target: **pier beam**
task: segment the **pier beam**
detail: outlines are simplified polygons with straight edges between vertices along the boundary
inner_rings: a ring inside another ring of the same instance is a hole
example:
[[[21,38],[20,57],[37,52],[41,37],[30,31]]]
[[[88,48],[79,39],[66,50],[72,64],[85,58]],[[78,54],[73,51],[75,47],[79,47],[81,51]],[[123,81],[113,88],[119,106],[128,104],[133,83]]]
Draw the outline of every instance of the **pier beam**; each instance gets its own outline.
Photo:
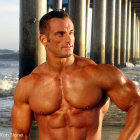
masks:
[[[126,50],[126,60],[128,63],[130,58],[130,54],[131,40],[131,0],[128,0],[128,17],[127,22],[128,20],[127,25],[127,37]]]
[[[137,17],[136,15],[135,28],[135,58],[137,58]]]
[[[139,40],[138,38],[139,42],[139,57],[140,55],[140,19],[139,22]]]
[[[53,0],[53,9],[56,10],[62,9],[62,0],[54,0],[56,1]]]
[[[138,20],[138,24],[137,22],[138,26],[137,24],[138,28],[138,37],[137,41],[138,45],[137,44],[138,52],[138,59],[140,56],[140,43],[139,45],[140,33],[139,22],[139,18]]]
[[[136,38],[135,36],[136,42],[136,43],[135,47],[136,45],[135,50],[136,58],[139,58],[139,40],[138,42],[139,38],[139,20],[137,16],[136,19]]]
[[[93,2],[93,6],[92,23],[92,30],[91,47],[90,56],[96,63],[101,64],[99,63],[104,64],[105,62],[105,31],[106,23],[105,25],[106,21],[106,0],[94,0]]]
[[[85,37],[86,33],[85,34],[86,30],[86,0],[70,0],[69,3],[69,12],[70,16],[72,19],[74,23],[75,29],[75,44],[74,53],[80,56],[85,57],[86,41],[85,43],[86,35]]]
[[[115,35],[115,8],[116,0],[107,0],[107,5],[106,20],[106,37],[104,38],[106,38],[105,42],[106,40],[105,47],[105,60],[106,64],[110,64],[114,65],[114,45],[115,41],[114,43]]]
[[[121,25],[121,66],[125,66],[126,64],[126,44],[127,30],[127,7],[128,1],[126,0],[122,0],[122,10]]]
[[[31,73],[34,68],[38,65],[46,61],[46,55],[44,46],[42,46],[39,40],[39,33],[38,24],[40,19],[42,15],[46,13],[47,9],[47,0],[24,0],[20,1],[20,39],[19,58],[19,78],[20,78],[27,75]]]
[[[132,8],[132,12],[131,17],[132,15],[131,21],[132,19],[131,24],[132,22],[131,29],[132,29],[131,32],[131,49],[130,58],[131,62],[134,62],[135,60],[135,26],[136,22],[135,24],[136,20],[136,13],[134,8]]]
[[[115,66],[120,66],[120,55],[121,41],[121,4],[122,6],[121,0],[117,0],[116,5],[115,20],[115,56],[114,54],[115,60],[114,59]]]
[[[89,29],[88,31],[89,27],[88,29],[89,25],[89,12],[90,4],[90,0],[86,0],[86,43],[85,56],[88,57],[88,48],[89,34]]]

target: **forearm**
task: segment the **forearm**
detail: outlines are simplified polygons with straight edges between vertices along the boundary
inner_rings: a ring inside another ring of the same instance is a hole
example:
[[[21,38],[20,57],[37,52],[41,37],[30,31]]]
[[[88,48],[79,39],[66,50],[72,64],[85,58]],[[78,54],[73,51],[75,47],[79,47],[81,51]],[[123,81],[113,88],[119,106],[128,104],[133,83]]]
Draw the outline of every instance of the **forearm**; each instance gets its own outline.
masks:
[[[128,111],[126,119],[125,127],[118,140],[136,140],[136,139],[140,133],[140,100],[136,102]]]

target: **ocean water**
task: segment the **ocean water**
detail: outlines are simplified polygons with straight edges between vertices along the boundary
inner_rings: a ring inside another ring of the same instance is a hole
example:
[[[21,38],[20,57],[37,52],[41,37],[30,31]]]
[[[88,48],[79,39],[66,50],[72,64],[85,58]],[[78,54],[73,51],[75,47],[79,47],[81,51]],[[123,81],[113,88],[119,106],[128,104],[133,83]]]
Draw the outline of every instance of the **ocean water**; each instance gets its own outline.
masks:
[[[7,59],[0,59],[0,140],[10,140],[11,128],[11,111],[13,104],[13,92],[16,85],[18,81],[18,77],[19,65],[18,60],[14,59],[15,60],[10,60],[10,59],[8,56]]]
[[[6,60],[0,60],[0,123],[5,123],[10,122],[11,118],[10,116],[11,112],[11,108],[13,104],[13,92],[16,85],[18,81],[18,71],[19,67],[18,60],[10,60],[12,61]]]
[[[19,68],[18,59],[12,59],[14,60],[7,58],[9,59],[0,59],[0,140],[10,140],[11,130],[12,130],[11,121],[11,111],[13,104],[13,95],[14,89],[18,81],[19,71],[18,73]],[[124,127],[126,113],[120,110],[111,102],[109,110],[107,114],[104,119],[103,125],[102,136],[102,140],[117,140],[117,139],[119,136]],[[140,87],[140,65],[133,66],[133,65],[128,64],[128,67],[122,69],[122,70],[126,76],[127,77],[134,81],[135,84],[139,87]],[[35,121],[33,127],[32,125],[31,136],[31,140],[38,140],[38,129],[36,125],[36,123]],[[140,138],[136,139],[139,140],[140,140]]]

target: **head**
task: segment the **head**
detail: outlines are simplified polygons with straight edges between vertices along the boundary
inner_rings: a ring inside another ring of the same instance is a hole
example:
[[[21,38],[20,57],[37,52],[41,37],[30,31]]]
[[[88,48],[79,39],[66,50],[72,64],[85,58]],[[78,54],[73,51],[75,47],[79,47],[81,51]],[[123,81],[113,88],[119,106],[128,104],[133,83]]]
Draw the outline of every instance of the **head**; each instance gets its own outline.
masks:
[[[60,10],[56,11],[52,11],[44,15],[41,19],[39,24],[40,34],[40,39],[41,43],[45,46],[47,54],[50,53],[56,57],[61,57],[59,58],[67,57],[73,54],[74,44],[74,25],[71,19],[68,14],[64,11],[63,10]]]

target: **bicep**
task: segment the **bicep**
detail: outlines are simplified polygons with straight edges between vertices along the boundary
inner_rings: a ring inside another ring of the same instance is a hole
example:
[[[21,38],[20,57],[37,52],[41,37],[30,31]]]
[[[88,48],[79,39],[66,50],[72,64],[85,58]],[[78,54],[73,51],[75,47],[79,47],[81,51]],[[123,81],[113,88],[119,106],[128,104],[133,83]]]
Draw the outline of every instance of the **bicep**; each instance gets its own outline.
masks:
[[[139,91],[139,89],[137,87],[131,80],[124,78],[125,79],[122,83],[122,81],[117,83],[117,81],[115,84],[111,89],[107,91],[108,96],[109,96],[114,103],[121,109],[125,111],[129,111],[127,110],[136,103],[134,102],[137,102],[137,100],[140,100]]]

